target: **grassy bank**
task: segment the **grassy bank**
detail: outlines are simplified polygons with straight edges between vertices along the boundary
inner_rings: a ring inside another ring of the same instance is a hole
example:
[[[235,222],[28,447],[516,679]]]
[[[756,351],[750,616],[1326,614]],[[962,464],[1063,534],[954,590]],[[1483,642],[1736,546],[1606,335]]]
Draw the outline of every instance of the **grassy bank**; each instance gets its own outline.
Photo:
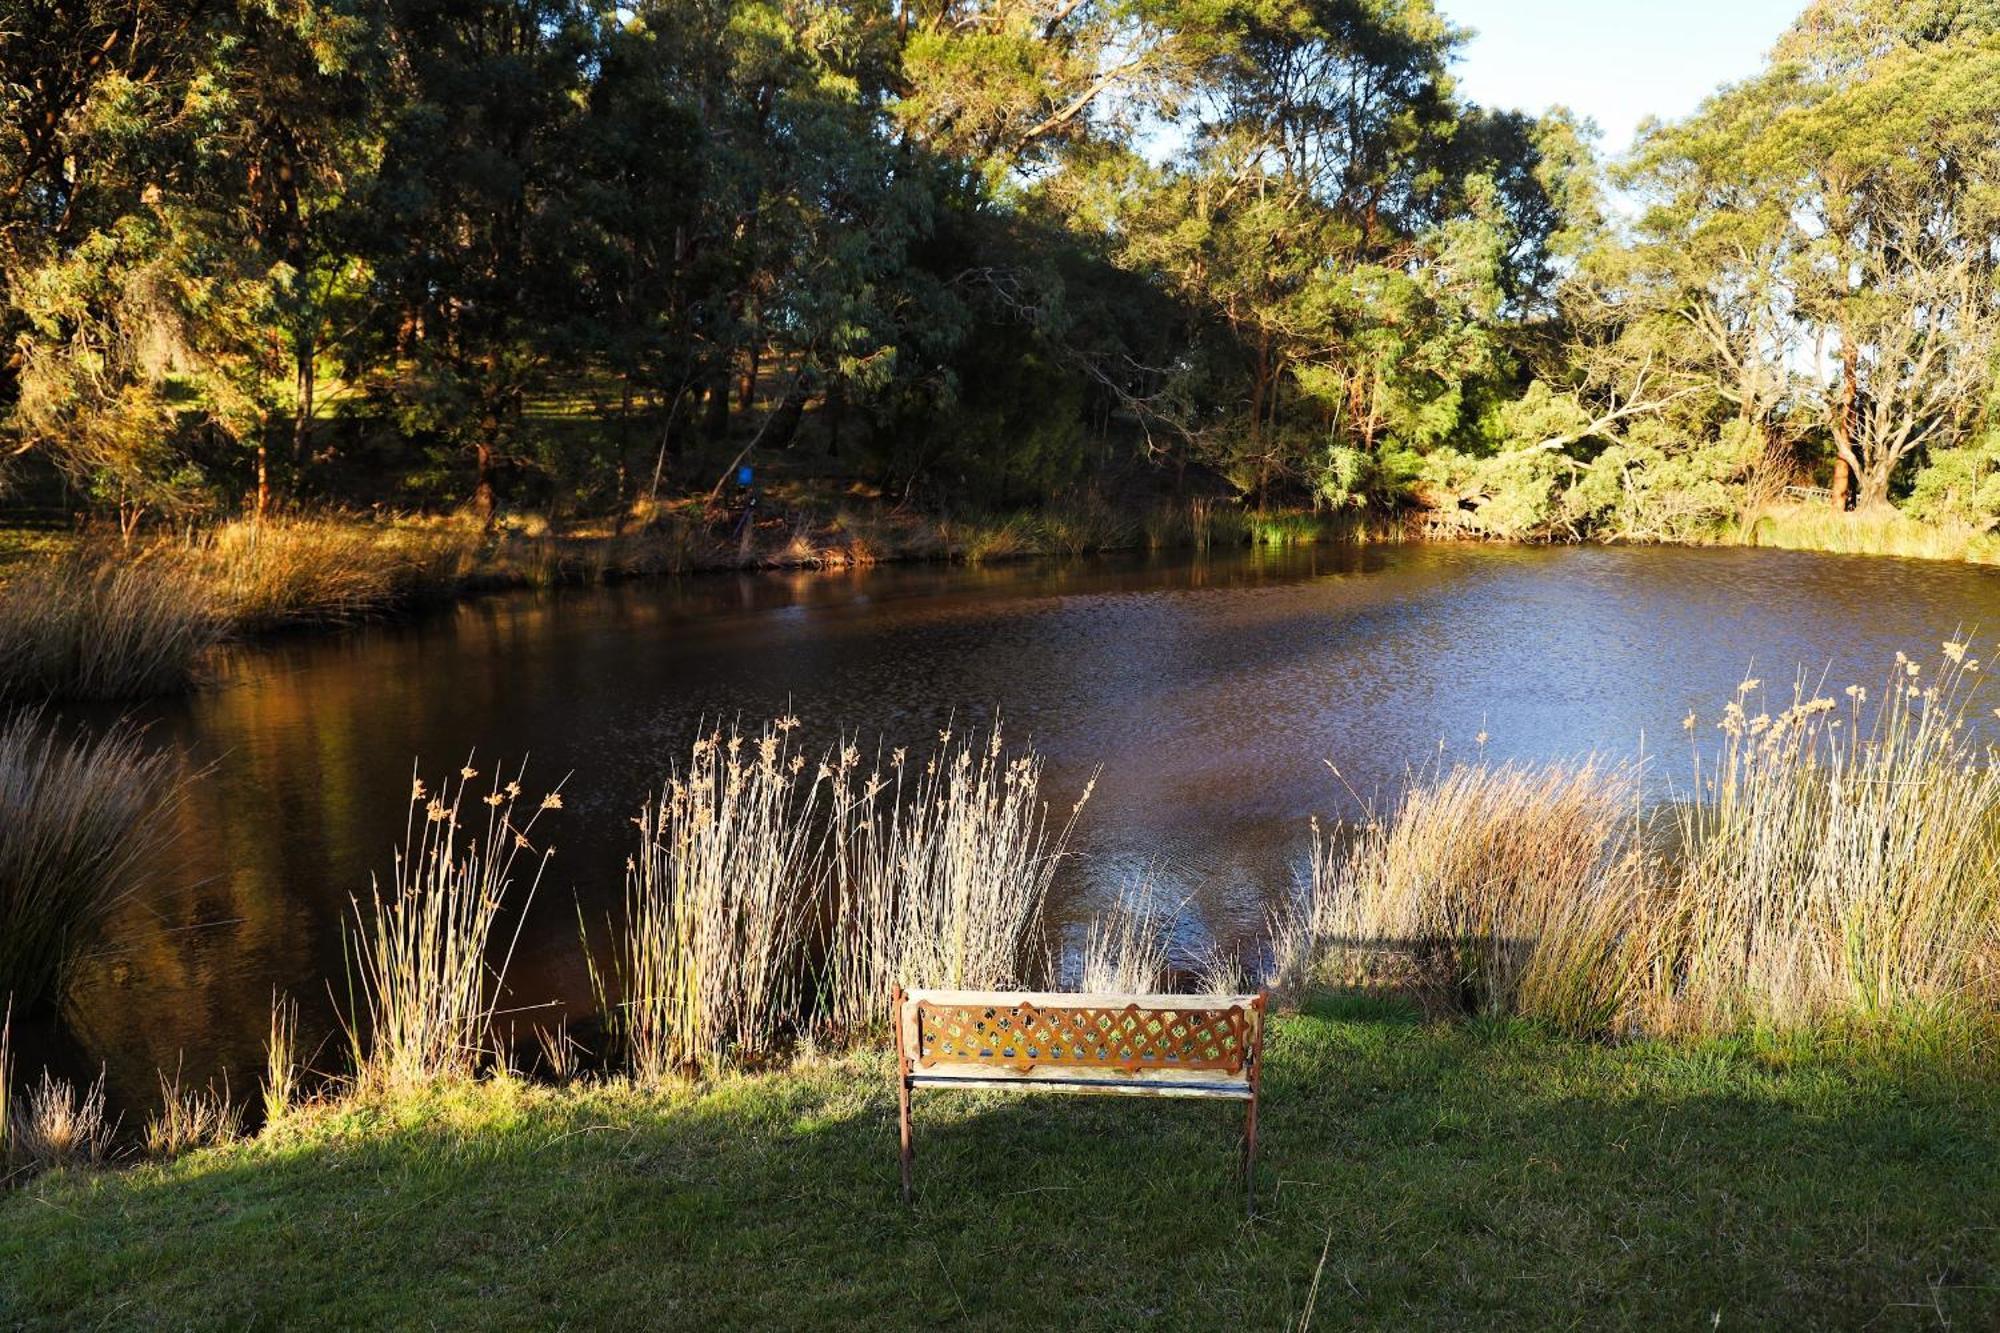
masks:
[[[1923,522],[1892,509],[1869,512],[1835,513],[1826,505],[1788,504],[1769,508],[1730,534],[1735,543],[1780,549],[1966,562],[1985,564],[2000,563],[2000,536],[1968,527],[1949,527]]]
[[[1395,1005],[1323,998],[1274,1023],[1267,1076],[1260,1214],[1246,1224],[1231,1176],[1238,1110],[1173,1103],[941,1094],[918,1101],[918,1203],[897,1204],[892,1067],[878,1054],[646,1093],[624,1083],[550,1088],[509,1081],[451,1086],[394,1101],[306,1111],[259,1139],[121,1173],[55,1173],[0,1199],[0,1321],[28,1326],[119,1324],[998,1328],[1427,1327],[1985,1327],[2000,1317],[2000,1088],[1831,1055],[1777,1054],[1733,1046],[1589,1046],[1506,1026],[1431,1026]]]

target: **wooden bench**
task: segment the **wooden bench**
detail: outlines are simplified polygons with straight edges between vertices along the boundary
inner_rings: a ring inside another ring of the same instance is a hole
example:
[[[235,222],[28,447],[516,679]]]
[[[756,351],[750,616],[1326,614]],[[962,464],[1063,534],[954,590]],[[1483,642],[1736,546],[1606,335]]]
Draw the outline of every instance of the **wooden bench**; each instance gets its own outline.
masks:
[[[1258,1100],[1264,1041],[1265,996],[1126,995],[900,989],[896,992],[902,1195],[906,1204],[912,1197],[912,1094],[921,1088],[994,1089],[1239,1100],[1247,1103],[1241,1166],[1249,1206],[1253,1207]]]

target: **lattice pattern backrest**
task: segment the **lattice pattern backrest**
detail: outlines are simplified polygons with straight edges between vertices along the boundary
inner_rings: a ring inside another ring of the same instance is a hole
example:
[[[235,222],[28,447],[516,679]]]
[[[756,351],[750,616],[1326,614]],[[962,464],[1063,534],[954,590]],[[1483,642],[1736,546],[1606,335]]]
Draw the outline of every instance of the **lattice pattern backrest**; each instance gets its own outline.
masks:
[[[919,1065],[966,1064],[1023,1070],[1044,1066],[1218,1070],[1234,1073],[1244,1070],[1255,1017],[1243,1006],[1215,1008],[1066,1007],[1013,1004],[946,1004],[918,1003]]]

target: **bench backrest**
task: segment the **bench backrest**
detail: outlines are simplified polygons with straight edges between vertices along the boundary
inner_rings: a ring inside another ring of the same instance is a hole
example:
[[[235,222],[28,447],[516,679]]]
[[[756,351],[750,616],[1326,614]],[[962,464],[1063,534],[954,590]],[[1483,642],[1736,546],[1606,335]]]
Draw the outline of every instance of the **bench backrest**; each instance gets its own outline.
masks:
[[[1263,1042],[1263,996],[1117,995],[1034,992],[989,992],[916,989],[903,993],[898,1009],[899,1043],[907,1078],[914,1086],[986,1086],[1045,1084],[1070,1090],[1114,1093],[1248,1098],[1254,1095]]]

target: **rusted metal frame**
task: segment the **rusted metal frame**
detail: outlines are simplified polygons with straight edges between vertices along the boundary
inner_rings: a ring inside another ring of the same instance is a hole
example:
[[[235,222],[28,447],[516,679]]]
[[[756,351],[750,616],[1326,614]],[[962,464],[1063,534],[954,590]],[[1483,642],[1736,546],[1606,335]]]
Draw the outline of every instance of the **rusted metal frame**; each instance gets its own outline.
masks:
[[[1261,1070],[1264,1054],[1266,995],[1260,990],[1253,1003],[1254,1025],[1246,1050],[1249,1096],[1247,1105],[1243,1162],[1243,1174],[1246,1193],[1246,1214],[1255,1218],[1255,1171],[1257,1144],[1259,1100],[1261,1088]]]
[[[1242,1052],[1243,1084],[1136,1077],[1116,1078],[1032,1074],[1028,1068],[1013,1069],[1013,1063],[974,1059],[925,1061],[927,1067],[944,1062],[972,1069],[1000,1069],[1007,1073],[955,1075],[915,1073],[911,1047],[912,1037],[920,1044],[925,1003],[959,1004],[976,1003],[1009,1007],[1040,1004],[1049,1008],[1085,1007],[1075,995],[986,993],[974,997],[963,992],[907,991],[898,985],[893,994],[897,1033],[902,1198],[907,1205],[913,1196],[912,1092],[919,1087],[989,1088],[999,1090],[1031,1089],[1039,1085],[1054,1091],[1240,1099],[1247,1102],[1241,1165],[1249,1216],[1255,1213],[1255,1171],[1267,1003],[1266,993],[1220,1000],[1207,997],[1164,996],[1140,998],[1090,996],[1091,1007],[1108,1008],[1102,1001],[1123,999],[1122,1011],[1164,1009],[1179,1011],[1233,1007],[1249,1000]],[[1138,1073],[1172,1073],[1172,1068],[1154,1065]],[[1109,1062],[1095,1067],[1108,1070]]]
[[[907,1037],[906,997],[900,984],[894,991],[894,1009],[897,1038],[898,1062],[901,1197],[906,1206],[912,1201],[913,1146],[911,1112],[912,1076]]]

